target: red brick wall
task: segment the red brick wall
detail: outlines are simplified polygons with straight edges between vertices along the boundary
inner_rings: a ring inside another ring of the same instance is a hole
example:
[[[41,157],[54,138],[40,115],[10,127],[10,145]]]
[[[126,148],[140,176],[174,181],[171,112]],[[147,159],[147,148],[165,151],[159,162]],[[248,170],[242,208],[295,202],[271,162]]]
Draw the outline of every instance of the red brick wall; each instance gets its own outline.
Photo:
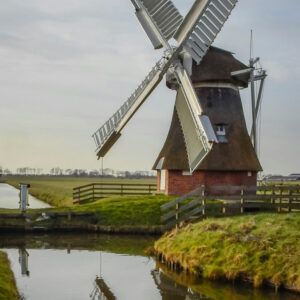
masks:
[[[195,172],[191,175],[186,176],[182,175],[182,171],[172,171],[166,170],[166,187],[165,194],[170,195],[182,195],[203,185],[209,186],[218,185],[238,185],[255,186],[257,181],[257,173],[252,172],[252,176],[248,176],[248,172],[217,172],[212,171],[208,172],[198,171]],[[160,172],[158,172],[157,181],[157,189],[159,192],[160,182]]]

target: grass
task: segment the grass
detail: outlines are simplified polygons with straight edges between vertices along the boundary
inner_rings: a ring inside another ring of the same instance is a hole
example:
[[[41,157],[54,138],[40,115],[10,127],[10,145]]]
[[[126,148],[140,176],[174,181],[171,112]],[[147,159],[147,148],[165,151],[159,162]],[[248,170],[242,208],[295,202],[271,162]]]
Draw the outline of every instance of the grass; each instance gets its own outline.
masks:
[[[2,178],[9,184],[19,189],[19,183],[22,182],[28,183],[32,186],[29,190],[31,195],[53,206],[60,207],[69,207],[73,206],[72,199],[73,188],[76,187],[92,183],[102,182],[115,183],[142,183],[149,184],[157,182],[155,179],[136,179],[102,178],[89,178],[67,177],[39,176],[12,176]]]
[[[79,205],[74,208],[74,211],[84,211],[95,212],[98,219],[97,224],[102,225],[120,226],[125,225],[135,226],[142,225],[157,225],[161,224],[160,219],[161,213],[160,206],[176,198],[163,195],[155,195],[153,196],[116,196],[102,199],[90,204]]]
[[[28,209],[27,212],[69,212],[70,210],[73,212],[94,212],[93,216],[72,217],[72,224],[89,224],[111,226],[153,226],[161,224],[160,218],[161,214],[160,206],[176,198],[172,196],[158,195],[150,195],[148,196],[114,196],[101,199],[89,204],[75,205],[70,209],[65,207],[42,209]],[[0,218],[0,225],[18,225],[23,224],[24,220],[22,219],[4,218]],[[50,226],[55,225],[50,222],[57,222],[58,218],[48,220],[43,223],[41,222],[34,224],[35,226],[39,226],[48,224]],[[19,212],[19,210],[0,209],[1,213]],[[67,218],[65,217],[60,219],[60,222],[67,223]]]
[[[201,274],[204,278],[217,279],[225,278],[230,280],[245,278],[253,282],[255,288],[267,283],[278,287],[282,286],[300,292],[300,213],[291,213],[289,214],[263,214],[216,219],[212,218],[195,224],[190,224],[179,230],[174,229],[155,242],[155,250],[158,255],[162,255],[168,263],[175,263],[194,274]]]
[[[19,295],[17,289],[15,279],[13,273],[10,268],[10,263],[8,259],[7,254],[1,251],[0,252],[0,299],[11,300],[19,299]]]
[[[86,178],[52,177],[6,177],[6,182],[16,187],[18,186],[19,182],[25,182],[31,184],[30,193],[37,198],[58,207],[49,209],[27,210],[29,212],[37,212],[42,211],[67,212],[71,209],[75,212],[95,212],[94,216],[88,217],[77,218],[78,223],[82,222],[85,224],[91,223],[96,225],[117,226],[146,226],[161,225],[160,219],[161,213],[160,206],[176,198],[174,197],[159,195],[150,195],[138,196],[134,195],[128,196],[113,196],[101,199],[91,203],[78,205],[73,205],[72,200],[72,188],[93,182],[99,182],[132,183],[152,183],[156,180],[150,179],[114,179],[108,178],[104,179]],[[0,212],[16,212],[19,210],[10,210],[0,209]],[[11,220],[12,223],[18,220]],[[5,220],[6,223],[11,221]],[[23,222],[20,219],[18,222]]]

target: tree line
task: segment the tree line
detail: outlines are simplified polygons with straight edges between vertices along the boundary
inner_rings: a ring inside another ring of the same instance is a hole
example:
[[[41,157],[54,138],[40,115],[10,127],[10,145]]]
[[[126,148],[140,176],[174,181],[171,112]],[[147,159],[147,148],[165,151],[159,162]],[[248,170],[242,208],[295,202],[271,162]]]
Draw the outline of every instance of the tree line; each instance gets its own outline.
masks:
[[[156,171],[121,171],[115,170],[108,168],[98,170],[98,169],[91,170],[81,169],[70,169],[72,168],[65,169],[58,167],[54,167],[49,170],[50,171],[46,171],[42,168],[23,167],[18,168],[14,171],[8,168],[4,168],[0,166],[0,176],[58,176],[81,177],[110,177],[141,178],[151,178],[156,176]]]

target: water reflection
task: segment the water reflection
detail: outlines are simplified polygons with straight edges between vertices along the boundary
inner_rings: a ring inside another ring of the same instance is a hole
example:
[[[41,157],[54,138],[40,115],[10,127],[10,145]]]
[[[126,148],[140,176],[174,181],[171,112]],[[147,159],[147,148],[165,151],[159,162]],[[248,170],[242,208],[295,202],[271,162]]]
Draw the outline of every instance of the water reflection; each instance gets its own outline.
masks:
[[[21,274],[24,276],[29,276],[30,273],[28,267],[28,260],[29,254],[26,250],[25,248],[19,248],[19,261],[21,268]]]
[[[204,295],[200,295],[196,293],[190,288],[188,286],[182,285],[173,280],[172,277],[168,277],[159,267],[151,272],[152,275],[155,283],[157,287],[160,291],[163,300],[200,300],[198,299],[207,300],[213,300],[212,298],[208,298]]]
[[[105,282],[103,278],[99,278],[97,277],[95,281],[94,288],[93,292],[90,295],[91,300],[114,300],[118,299],[116,297]]]
[[[275,294],[272,289],[264,290],[255,290],[250,286],[207,281],[184,273],[176,273],[171,271],[159,262],[145,256],[144,252],[146,248],[153,244],[154,238],[150,237],[114,236],[92,234],[26,235],[16,234],[12,235],[2,234],[0,238],[0,248],[4,248],[10,258],[20,292],[27,299],[33,300],[62,299],[117,300],[161,300],[217,300],[221,299],[228,300],[280,300],[285,299],[294,300],[299,299],[298,295],[287,293]]]

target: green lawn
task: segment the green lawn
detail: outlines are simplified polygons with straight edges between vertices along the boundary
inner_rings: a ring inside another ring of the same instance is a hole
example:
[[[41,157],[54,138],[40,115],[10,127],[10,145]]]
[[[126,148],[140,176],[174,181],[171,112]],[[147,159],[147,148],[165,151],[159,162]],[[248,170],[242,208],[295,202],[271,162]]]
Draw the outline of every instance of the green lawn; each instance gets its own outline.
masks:
[[[135,179],[101,178],[88,178],[66,177],[40,176],[13,176],[9,177],[3,178],[7,183],[18,188],[20,182],[30,183],[31,187],[30,190],[30,194],[43,201],[51,205],[59,207],[69,207],[73,205],[72,198],[73,188],[76,187],[93,183],[101,182],[114,183],[143,183],[147,184],[156,183],[156,179]]]
[[[0,252],[0,299],[10,300],[14,300],[19,299],[19,295],[17,289],[15,279],[13,273],[10,268],[10,263],[8,259],[7,254],[1,251]]]
[[[201,275],[206,278],[217,279],[225,278],[232,280],[242,277],[250,278],[256,286],[261,286],[264,282],[268,282],[278,287],[282,285],[300,292],[300,213],[291,213],[289,214],[263,214],[222,218],[218,219],[208,219],[195,224],[190,224],[179,230],[174,230],[166,234],[155,243],[155,250],[158,255],[163,255],[167,262],[179,263],[182,267],[195,274]]]

